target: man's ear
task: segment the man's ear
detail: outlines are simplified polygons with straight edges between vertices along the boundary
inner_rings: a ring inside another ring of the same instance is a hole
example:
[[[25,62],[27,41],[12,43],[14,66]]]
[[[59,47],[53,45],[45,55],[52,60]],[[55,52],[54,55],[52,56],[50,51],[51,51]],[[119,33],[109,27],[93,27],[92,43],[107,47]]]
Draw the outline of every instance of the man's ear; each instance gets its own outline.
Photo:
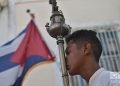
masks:
[[[90,53],[92,49],[90,48],[92,48],[90,43],[89,42],[85,42],[84,45],[84,49],[83,47],[84,51],[84,55],[86,55],[90,54]]]

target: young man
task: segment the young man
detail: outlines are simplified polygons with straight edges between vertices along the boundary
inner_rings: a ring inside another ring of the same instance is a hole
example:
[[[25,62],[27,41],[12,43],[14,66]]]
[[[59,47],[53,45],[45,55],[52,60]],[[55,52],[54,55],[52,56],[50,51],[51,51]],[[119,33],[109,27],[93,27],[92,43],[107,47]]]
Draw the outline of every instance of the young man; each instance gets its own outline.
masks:
[[[77,31],[70,35],[66,38],[67,48],[66,47],[67,63],[67,68],[71,76],[72,75],[80,75],[85,79],[89,86],[120,86],[120,75],[118,73],[114,73],[106,70],[104,68],[100,68],[99,63],[100,55],[101,57],[102,48],[101,44],[99,40],[96,36],[96,32],[89,30],[80,30],[78,31]],[[119,76],[119,80],[118,77],[114,77],[114,75],[118,75]],[[116,81],[117,80],[119,81]]]

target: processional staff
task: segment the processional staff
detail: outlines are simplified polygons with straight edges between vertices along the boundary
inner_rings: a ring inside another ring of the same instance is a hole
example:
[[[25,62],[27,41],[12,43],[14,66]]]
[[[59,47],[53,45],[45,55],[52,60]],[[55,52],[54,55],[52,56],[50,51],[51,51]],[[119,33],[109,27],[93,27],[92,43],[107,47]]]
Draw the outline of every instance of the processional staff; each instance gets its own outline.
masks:
[[[53,5],[52,6],[52,14],[50,18],[51,23],[49,27],[49,23],[46,24],[46,27],[47,31],[51,37],[56,38],[58,47],[59,49],[60,62],[61,66],[62,73],[63,85],[66,86],[70,86],[69,81],[68,73],[66,67],[65,55],[64,50],[64,42],[63,38],[69,34],[71,30],[71,27],[69,25],[65,24],[65,19],[63,15],[62,11],[58,10],[58,8],[56,0],[49,0],[49,4]]]

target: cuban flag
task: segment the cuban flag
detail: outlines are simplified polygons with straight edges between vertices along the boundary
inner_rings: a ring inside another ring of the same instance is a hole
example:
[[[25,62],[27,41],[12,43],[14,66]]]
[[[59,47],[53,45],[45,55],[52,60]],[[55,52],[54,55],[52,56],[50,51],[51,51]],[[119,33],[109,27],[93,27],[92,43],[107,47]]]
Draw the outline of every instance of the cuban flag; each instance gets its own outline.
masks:
[[[54,57],[52,53],[51,53],[42,37],[37,28],[33,20],[31,20],[24,31],[21,32],[17,37],[0,47],[0,86],[21,86],[22,83],[25,75],[30,68],[31,67],[35,64],[40,63],[38,62],[49,61],[54,61]]]

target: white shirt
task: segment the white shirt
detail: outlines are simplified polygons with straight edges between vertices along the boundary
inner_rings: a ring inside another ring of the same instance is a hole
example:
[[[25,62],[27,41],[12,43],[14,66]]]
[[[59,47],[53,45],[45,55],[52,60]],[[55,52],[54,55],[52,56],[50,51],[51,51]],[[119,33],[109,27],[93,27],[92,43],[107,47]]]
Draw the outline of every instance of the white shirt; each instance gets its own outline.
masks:
[[[111,72],[104,69],[105,68],[101,68],[95,72],[92,76],[89,81],[89,86],[120,86],[120,73],[116,72]]]

